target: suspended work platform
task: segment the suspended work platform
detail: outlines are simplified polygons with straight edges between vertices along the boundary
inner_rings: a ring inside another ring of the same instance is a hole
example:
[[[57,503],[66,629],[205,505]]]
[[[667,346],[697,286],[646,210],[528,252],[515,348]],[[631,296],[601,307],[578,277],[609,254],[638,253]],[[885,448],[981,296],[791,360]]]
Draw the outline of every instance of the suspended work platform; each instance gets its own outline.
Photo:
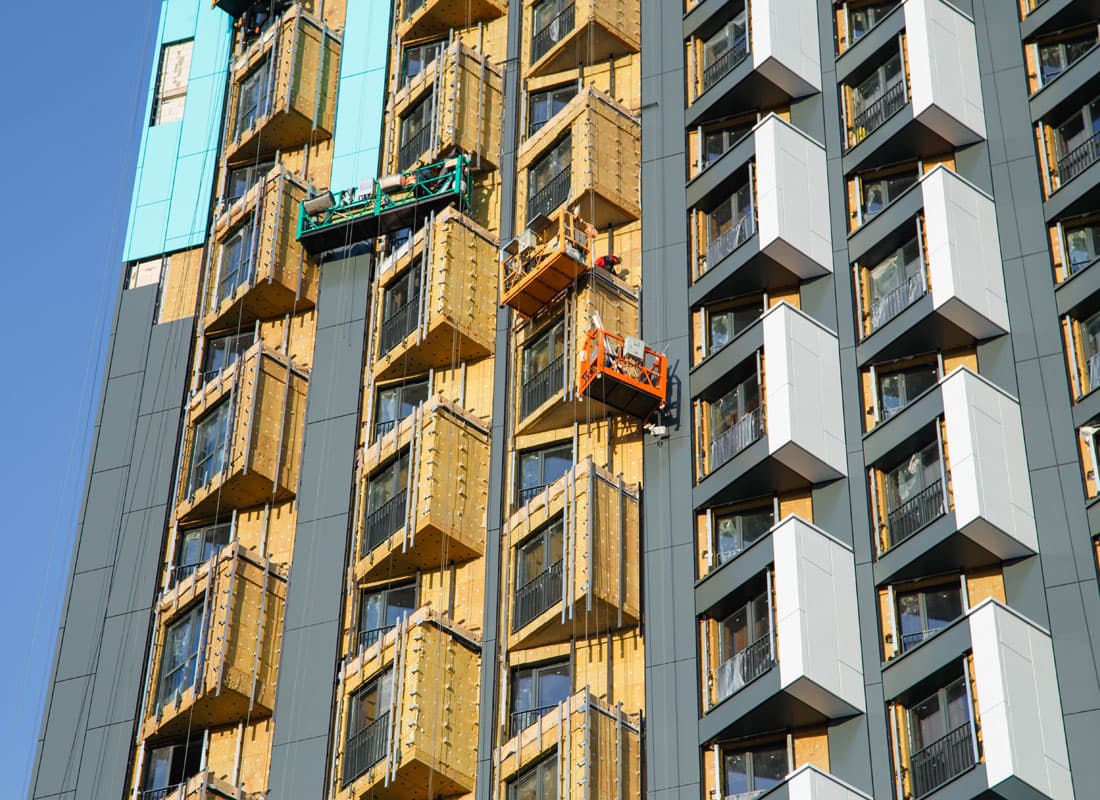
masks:
[[[634,337],[622,337],[596,327],[587,334],[583,352],[579,387],[581,394],[629,415],[644,419],[665,403],[667,395],[667,360],[665,356],[645,346],[644,342]]]
[[[506,244],[501,250],[501,304],[511,307],[524,317],[529,318],[548,305],[559,294],[591,267],[591,246],[595,238],[595,228],[575,215],[563,210],[551,219],[539,214],[519,236]]]

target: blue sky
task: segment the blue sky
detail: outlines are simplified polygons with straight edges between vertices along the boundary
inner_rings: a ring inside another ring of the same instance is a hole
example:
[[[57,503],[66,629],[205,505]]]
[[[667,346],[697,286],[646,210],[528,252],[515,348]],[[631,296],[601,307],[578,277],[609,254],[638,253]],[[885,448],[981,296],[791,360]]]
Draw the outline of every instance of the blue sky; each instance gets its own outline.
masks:
[[[0,194],[5,308],[0,320],[7,365],[0,389],[0,505],[4,510],[0,531],[4,549],[0,564],[0,638],[7,652],[0,662],[0,785],[3,796],[25,797],[67,576],[76,521],[86,476],[88,447],[99,399],[103,346],[118,292],[121,252],[159,8],[159,0],[116,0],[106,3],[9,4],[5,22],[10,35],[0,57],[0,107],[3,111],[4,190]]]

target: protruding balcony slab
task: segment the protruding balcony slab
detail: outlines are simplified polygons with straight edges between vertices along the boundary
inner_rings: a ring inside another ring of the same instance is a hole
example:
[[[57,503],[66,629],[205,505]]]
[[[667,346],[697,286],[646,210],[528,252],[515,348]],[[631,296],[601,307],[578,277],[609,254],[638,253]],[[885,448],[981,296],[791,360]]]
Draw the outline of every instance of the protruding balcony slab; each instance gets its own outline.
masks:
[[[526,4],[524,8],[523,34],[529,77],[553,73],[578,66],[578,54],[584,64],[605,63],[611,59],[639,51],[641,39],[639,10],[636,2],[629,0],[574,0],[563,7],[561,12],[538,30],[533,29],[533,14],[528,12],[533,4]]]

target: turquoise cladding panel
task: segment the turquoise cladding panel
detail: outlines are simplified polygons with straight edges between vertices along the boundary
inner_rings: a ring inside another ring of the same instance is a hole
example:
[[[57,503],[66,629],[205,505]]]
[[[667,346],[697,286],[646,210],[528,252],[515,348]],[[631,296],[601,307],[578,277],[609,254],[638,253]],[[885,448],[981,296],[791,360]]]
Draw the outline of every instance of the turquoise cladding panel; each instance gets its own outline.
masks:
[[[143,260],[169,252],[201,245],[206,237],[221,128],[231,44],[231,17],[205,0],[162,0],[156,52],[145,111],[146,126],[142,138],[123,260]],[[162,46],[170,43],[193,38],[194,42],[183,120],[155,126],[149,125]]]
[[[341,63],[335,127],[331,188],[338,190],[352,188],[362,181],[376,176],[378,167],[390,32],[390,3],[382,0],[349,0],[341,51]]]

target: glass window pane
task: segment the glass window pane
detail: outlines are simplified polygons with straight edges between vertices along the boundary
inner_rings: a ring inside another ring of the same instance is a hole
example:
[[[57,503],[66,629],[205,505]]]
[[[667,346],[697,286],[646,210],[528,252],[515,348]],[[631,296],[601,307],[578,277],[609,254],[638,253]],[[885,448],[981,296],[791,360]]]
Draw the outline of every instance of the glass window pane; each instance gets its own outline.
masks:
[[[560,448],[546,452],[543,468],[544,472],[542,483],[548,484],[552,483],[565,474],[573,464],[571,448]]]
[[[911,719],[913,740],[913,749],[918,750],[942,737],[947,732],[946,725],[938,693],[917,704],[911,711]]]
[[[538,707],[546,707],[556,705],[568,697],[571,690],[571,684],[570,669],[568,663],[563,663],[551,666],[544,667],[539,670]]]
[[[725,783],[724,792],[728,796],[750,791],[750,779],[748,771],[748,759],[745,752],[738,753],[727,753],[724,758],[724,773]]]
[[[526,711],[535,708],[535,695],[536,687],[535,674],[532,669],[514,672],[512,686],[512,712]]]
[[[945,689],[947,712],[947,729],[952,730],[968,722],[969,718],[969,712],[966,694],[966,687],[963,678],[959,678]]]
[[[785,779],[787,772],[787,755],[785,747],[778,746],[759,750],[753,752],[753,789],[758,792],[776,786]]]
[[[949,624],[962,615],[961,592],[958,586],[940,588],[927,592],[925,596],[925,603],[927,618],[927,629],[932,630],[942,628]]]

